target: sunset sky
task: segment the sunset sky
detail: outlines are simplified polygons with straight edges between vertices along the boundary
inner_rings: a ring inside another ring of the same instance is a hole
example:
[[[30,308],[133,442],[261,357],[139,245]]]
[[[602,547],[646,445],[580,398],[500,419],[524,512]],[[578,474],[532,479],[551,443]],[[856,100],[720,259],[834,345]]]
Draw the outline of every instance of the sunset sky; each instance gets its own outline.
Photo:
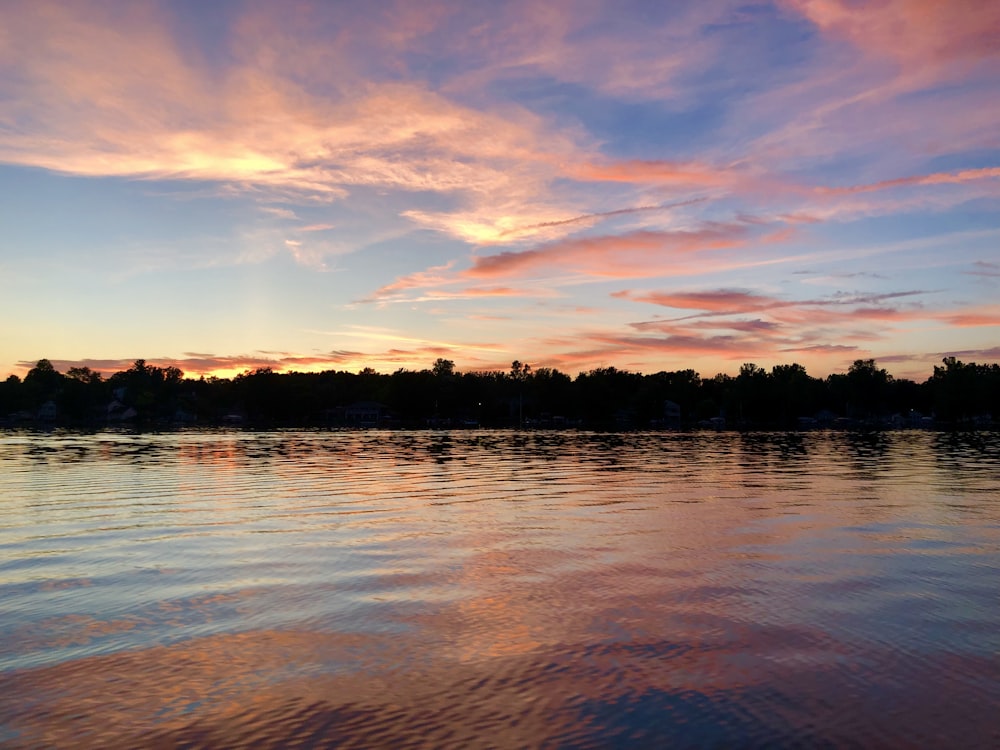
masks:
[[[256,2],[181,0],[142,2],[0,0],[0,376],[22,374],[40,358],[113,373],[138,358],[197,374],[229,375],[265,365],[280,370],[427,369],[438,356],[454,360],[459,371],[508,369],[513,358],[574,374],[603,365],[644,372],[693,368],[706,377],[754,364],[802,363],[815,376],[844,371],[854,359],[872,357],[897,376],[925,379],[944,355],[977,362],[1000,362],[1000,3],[977,0],[780,0],[776,2]]]

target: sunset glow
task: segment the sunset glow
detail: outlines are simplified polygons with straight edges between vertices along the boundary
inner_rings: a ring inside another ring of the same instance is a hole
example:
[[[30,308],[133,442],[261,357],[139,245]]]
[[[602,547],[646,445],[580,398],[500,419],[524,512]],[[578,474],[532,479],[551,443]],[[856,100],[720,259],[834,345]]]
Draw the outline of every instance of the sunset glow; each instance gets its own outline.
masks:
[[[644,372],[693,368],[705,376],[737,372],[741,364],[802,363],[813,377],[844,371],[857,358],[873,358],[895,375],[923,380],[945,355],[988,364],[1000,357],[1000,4],[920,0],[631,3],[157,2],[11,0],[0,5],[0,309],[0,377],[24,373],[44,356],[59,370],[85,365],[109,374],[139,358],[196,375],[230,376],[264,366],[278,371],[423,369],[442,356],[464,371],[508,369],[513,359],[570,373],[607,365]]]

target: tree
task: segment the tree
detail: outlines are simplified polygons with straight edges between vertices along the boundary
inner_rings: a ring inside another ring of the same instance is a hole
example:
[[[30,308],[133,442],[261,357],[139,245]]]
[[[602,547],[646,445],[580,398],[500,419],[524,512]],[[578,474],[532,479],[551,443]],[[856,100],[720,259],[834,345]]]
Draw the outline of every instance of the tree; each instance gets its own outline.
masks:
[[[794,363],[789,365],[775,365],[771,371],[772,408],[780,412],[782,422],[788,425],[793,423],[797,417],[805,416],[808,411],[815,411],[815,404],[816,400],[812,394],[817,391],[813,387],[817,382],[807,374],[806,369],[801,365]]]
[[[99,383],[103,380],[100,373],[92,370],[85,365],[80,367],[72,367],[68,369],[66,376],[71,379],[86,384]]]
[[[892,378],[885,369],[879,369],[874,359],[858,359],[853,362],[847,373],[847,382],[849,403],[858,416],[867,417],[873,416],[877,413],[884,410],[888,395],[888,388]]]
[[[26,375],[24,381],[24,389],[31,406],[36,408],[45,402],[55,398],[61,387],[64,377],[54,367],[48,359],[41,359],[36,364]]]
[[[767,394],[769,382],[766,370],[753,363],[745,363],[740,368],[739,374],[736,379],[736,387],[737,403],[740,421],[764,422],[771,418],[767,401]]]
[[[523,363],[515,359],[512,363],[509,375],[511,379],[519,382],[523,382],[528,379],[531,371],[531,367],[529,364]]]
[[[437,358],[432,367],[433,374],[437,377],[447,377],[455,375],[455,364],[453,361],[441,358]]]
[[[939,416],[948,421],[957,421],[972,417],[977,410],[979,403],[987,400],[977,397],[978,366],[974,363],[966,364],[952,356],[942,359],[943,367],[935,366],[933,374],[928,383],[932,391],[935,410]],[[984,374],[989,371],[984,369]]]

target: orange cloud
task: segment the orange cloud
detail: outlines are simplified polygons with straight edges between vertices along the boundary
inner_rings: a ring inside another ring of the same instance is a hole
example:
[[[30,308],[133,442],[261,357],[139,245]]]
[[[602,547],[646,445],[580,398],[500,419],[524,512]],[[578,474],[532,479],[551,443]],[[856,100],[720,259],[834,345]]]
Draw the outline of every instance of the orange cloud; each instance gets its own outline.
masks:
[[[270,368],[277,372],[301,369],[311,370],[320,369],[330,369],[347,364],[353,364],[363,358],[364,354],[354,351],[334,351],[318,355],[297,355],[289,353],[276,353],[253,355],[219,355],[200,353],[187,353],[180,357],[162,357],[146,359],[146,365],[163,368],[175,367],[184,372],[186,377],[197,377],[203,375],[230,376],[250,370]],[[132,368],[136,358],[115,359],[87,359],[77,360],[55,359],[50,360],[56,370],[64,372],[73,367],[87,367],[106,376]],[[24,371],[34,367],[35,362],[21,361],[16,365]]]

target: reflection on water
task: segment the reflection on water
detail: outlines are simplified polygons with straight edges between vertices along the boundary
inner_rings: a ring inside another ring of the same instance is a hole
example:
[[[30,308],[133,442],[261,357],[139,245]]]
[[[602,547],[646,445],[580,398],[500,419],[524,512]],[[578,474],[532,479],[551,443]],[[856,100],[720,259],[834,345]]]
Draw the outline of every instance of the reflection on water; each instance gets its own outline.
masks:
[[[189,431],[161,435],[0,433],[0,745],[15,747],[340,747],[706,747],[861,746],[996,747],[1000,739],[1000,435],[917,432],[825,433],[324,432]]]

